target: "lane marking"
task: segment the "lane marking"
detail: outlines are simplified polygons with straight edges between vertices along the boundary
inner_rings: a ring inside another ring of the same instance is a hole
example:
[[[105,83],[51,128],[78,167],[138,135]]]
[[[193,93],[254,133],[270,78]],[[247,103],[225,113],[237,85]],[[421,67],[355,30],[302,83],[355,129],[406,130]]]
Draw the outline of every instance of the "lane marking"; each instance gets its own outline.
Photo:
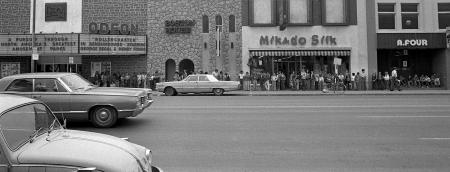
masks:
[[[450,118],[450,116],[404,116],[396,115],[398,116],[393,115],[395,116],[359,116],[357,117],[366,118]]]
[[[309,105],[284,105],[276,106],[272,105],[268,106],[262,106],[258,105],[254,106],[250,105],[246,106],[234,106],[236,105],[228,106],[224,105],[216,106],[212,106],[205,105],[201,106],[153,106],[153,108],[159,108],[164,109],[162,108],[177,109],[213,109],[224,108],[245,109],[257,108],[264,109],[272,109],[293,108],[404,108],[408,107],[415,108],[438,107],[450,107],[450,105],[313,105],[315,106]]]
[[[419,138],[419,140],[450,140],[450,138]]]

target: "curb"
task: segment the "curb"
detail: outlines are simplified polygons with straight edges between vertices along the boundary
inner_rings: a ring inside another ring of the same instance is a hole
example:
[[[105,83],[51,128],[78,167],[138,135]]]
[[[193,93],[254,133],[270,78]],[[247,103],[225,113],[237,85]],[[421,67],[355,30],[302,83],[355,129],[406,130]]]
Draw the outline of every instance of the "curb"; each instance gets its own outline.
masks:
[[[393,95],[391,96],[408,95],[450,95],[450,91],[440,92],[402,92],[395,91],[391,92],[372,92],[356,93],[352,92],[346,93],[318,93],[320,92],[312,93],[265,93],[261,92],[247,93],[239,93],[227,92],[222,96],[388,96]],[[157,93],[153,93],[153,96],[165,96],[164,93],[159,92]],[[195,95],[183,95],[186,96],[198,96],[198,94],[193,94]],[[208,96],[208,94],[202,94],[207,96]]]

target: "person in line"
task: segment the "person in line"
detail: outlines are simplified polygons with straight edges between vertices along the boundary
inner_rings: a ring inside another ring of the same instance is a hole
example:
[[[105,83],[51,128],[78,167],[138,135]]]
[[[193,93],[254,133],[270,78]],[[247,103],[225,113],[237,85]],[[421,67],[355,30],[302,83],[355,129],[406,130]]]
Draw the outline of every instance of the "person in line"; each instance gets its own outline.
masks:
[[[244,78],[244,74],[242,70],[241,70],[239,74],[240,89],[241,90],[243,90]]]
[[[396,68],[394,67],[391,73],[391,89],[389,90],[394,91],[396,89],[398,89],[398,91],[401,91],[400,85],[397,72]]]

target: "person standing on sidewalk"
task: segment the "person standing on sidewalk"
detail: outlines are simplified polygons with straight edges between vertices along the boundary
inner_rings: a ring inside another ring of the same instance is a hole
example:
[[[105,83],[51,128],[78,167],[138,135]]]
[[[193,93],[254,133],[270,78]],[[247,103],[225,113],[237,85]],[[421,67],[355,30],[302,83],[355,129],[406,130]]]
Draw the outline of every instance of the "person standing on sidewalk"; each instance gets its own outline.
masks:
[[[270,90],[275,91],[276,91],[277,85],[277,81],[278,79],[276,74],[274,72],[271,77],[271,83],[272,89]]]
[[[307,75],[304,69],[302,69],[301,72],[301,77],[300,75],[301,79],[301,87],[304,92],[306,88],[306,77]]]
[[[393,90],[398,89],[398,91],[401,91],[400,87],[400,83],[399,82],[397,73],[396,68],[397,67],[394,67],[391,73],[391,87],[390,91],[395,91]]]
[[[385,75],[383,77],[384,80],[383,89],[386,90],[390,87],[389,81],[390,79],[390,77],[387,71],[386,73],[385,71]]]
[[[243,90],[244,78],[244,74],[242,70],[241,70],[239,74],[240,88],[240,90]]]
[[[368,75],[369,74],[365,73],[365,69],[362,69],[361,72],[361,90],[362,90],[366,91],[367,89]]]

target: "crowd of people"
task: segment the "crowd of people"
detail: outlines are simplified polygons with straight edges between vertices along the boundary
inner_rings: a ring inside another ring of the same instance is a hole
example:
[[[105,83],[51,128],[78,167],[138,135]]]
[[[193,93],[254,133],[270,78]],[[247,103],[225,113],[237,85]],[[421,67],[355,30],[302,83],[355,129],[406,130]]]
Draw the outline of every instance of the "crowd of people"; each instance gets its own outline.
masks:
[[[161,76],[160,74],[157,70],[154,74],[143,72],[139,73],[135,72],[131,73],[126,72],[120,73],[122,72],[114,73],[111,75],[105,72],[96,72],[94,76],[90,78],[90,81],[96,85],[102,87],[117,87],[140,88],[150,88],[154,89],[156,84],[157,83],[161,81]]]
[[[354,73],[351,74],[347,72],[344,74],[341,73],[337,74],[310,71],[308,70],[302,70],[299,72],[293,71],[289,74],[285,74],[284,72],[280,71],[276,73],[271,74],[267,72],[255,72],[251,74],[248,71],[244,74],[241,70],[239,77],[243,90],[269,90],[273,91],[282,90],[319,90],[330,89],[331,86],[333,89],[350,90],[367,90],[367,75],[364,69],[360,72]]]
[[[441,86],[440,79],[437,74],[425,75],[410,75],[407,77],[402,76],[397,73],[397,69],[394,68],[391,72],[383,72],[373,73],[370,82],[368,76],[363,68],[361,72],[353,73],[346,72],[345,74],[340,73],[336,74],[310,71],[309,70],[293,71],[289,74],[279,71],[277,73],[259,72],[245,73],[242,71],[238,74],[241,90],[265,90],[269,91],[288,90],[325,90],[329,89],[352,90],[368,90],[367,84],[371,82],[373,90],[401,90],[401,88],[432,88]],[[99,86],[106,87],[119,87],[142,88],[149,88],[154,89],[156,84],[164,79],[157,70],[154,74],[142,72],[138,73],[118,72],[111,75],[103,72],[102,73],[96,72],[94,76],[90,78],[91,82]],[[181,73],[175,72],[172,79],[166,78],[165,81],[178,81],[182,80],[191,74],[209,74],[200,70],[197,72],[183,70]],[[216,69],[210,73],[220,81],[230,81],[232,76]]]

